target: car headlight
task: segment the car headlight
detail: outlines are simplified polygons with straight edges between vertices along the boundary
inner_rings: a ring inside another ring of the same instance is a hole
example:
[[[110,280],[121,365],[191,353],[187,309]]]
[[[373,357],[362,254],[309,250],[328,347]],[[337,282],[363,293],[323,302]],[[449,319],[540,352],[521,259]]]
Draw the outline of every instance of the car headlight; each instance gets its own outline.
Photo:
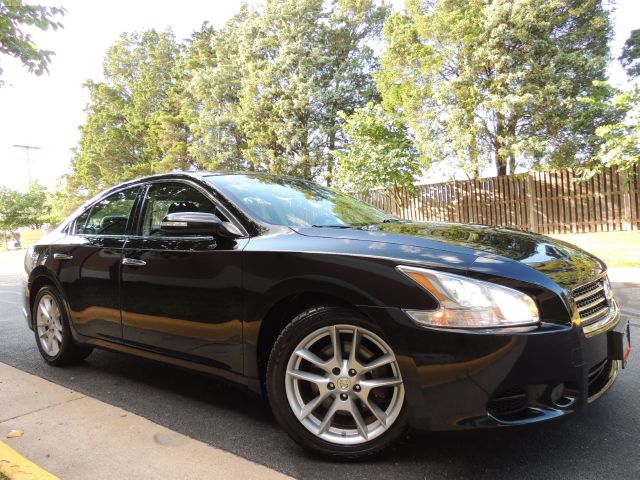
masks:
[[[406,266],[397,266],[398,270],[432,294],[439,301],[439,308],[434,310],[404,310],[418,325],[447,328],[484,328],[517,327],[539,324],[539,313],[535,302],[530,296],[510,288],[453,274]]]

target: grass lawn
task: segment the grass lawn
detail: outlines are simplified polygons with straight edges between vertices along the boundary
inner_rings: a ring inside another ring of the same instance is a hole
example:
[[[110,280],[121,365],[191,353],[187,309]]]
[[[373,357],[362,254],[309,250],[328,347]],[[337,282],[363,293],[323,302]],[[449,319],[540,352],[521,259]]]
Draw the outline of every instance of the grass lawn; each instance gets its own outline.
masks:
[[[633,231],[629,232],[609,232],[587,233],[565,234],[555,234],[550,236],[573,244],[595,255],[605,261],[608,267],[640,267],[640,231]]]

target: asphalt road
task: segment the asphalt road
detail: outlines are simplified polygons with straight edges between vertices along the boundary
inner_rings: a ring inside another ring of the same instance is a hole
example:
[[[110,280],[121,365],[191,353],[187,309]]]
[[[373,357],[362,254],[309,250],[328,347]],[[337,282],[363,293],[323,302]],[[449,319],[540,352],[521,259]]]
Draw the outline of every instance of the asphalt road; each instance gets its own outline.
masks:
[[[450,434],[413,434],[396,449],[371,462],[355,464],[334,464],[314,459],[304,452],[279,429],[263,401],[218,381],[136,358],[97,350],[81,365],[64,368],[48,367],[39,357],[32,332],[28,329],[21,314],[19,276],[0,273],[0,361],[135,413],[166,427],[298,478],[457,478],[527,478],[640,479],[640,348],[635,346],[628,368],[622,373],[613,389],[598,402],[579,414],[558,422],[516,429],[509,428]],[[640,345],[640,285],[613,284],[623,309],[636,314],[629,316],[633,326],[632,345]]]

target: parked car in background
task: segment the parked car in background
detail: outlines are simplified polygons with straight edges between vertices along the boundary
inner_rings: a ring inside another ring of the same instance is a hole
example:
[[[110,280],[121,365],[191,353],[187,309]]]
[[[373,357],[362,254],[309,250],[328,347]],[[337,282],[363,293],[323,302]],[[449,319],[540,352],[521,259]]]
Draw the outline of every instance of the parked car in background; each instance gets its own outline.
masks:
[[[539,235],[477,225],[405,222],[355,199],[301,179],[257,174],[173,173],[126,182],[97,196],[26,252],[24,311],[42,358],[51,365],[61,365],[87,358],[93,348],[116,350],[223,377],[267,396],[278,422],[299,444],[324,457],[350,459],[372,455],[400,439],[409,427],[438,430],[531,424],[565,416],[596,400],[612,386],[629,353],[629,326],[622,320],[602,262],[576,247]]]
[[[8,250],[18,250],[22,248],[20,241],[16,240],[12,240],[5,242],[7,249]]]

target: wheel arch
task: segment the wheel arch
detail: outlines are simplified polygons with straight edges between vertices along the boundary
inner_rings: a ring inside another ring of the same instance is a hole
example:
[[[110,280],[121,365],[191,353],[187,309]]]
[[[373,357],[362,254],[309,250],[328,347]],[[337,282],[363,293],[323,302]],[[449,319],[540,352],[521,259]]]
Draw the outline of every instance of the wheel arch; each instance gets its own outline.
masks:
[[[28,302],[31,325],[33,328],[34,318],[33,312],[35,299],[39,290],[45,286],[50,285],[54,287],[62,298],[62,299],[66,304],[66,301],[60,284],[54,276],[43,266],[38,266],[31,272],[28,284]]]
[[[255,351],[255,363],[250,366],[259,379],[260,388],[262,393],[264,392],[267,362],[273,346],[280,333],[294,318],[305,311],[315,307],[342,307],[350,309],[369,318],[363,311],[358,308],[358,302],[350,299],[348,295],[341,295],[321,289],[313,289],[291,293],[280,298],[271,304],[259,322]]]

